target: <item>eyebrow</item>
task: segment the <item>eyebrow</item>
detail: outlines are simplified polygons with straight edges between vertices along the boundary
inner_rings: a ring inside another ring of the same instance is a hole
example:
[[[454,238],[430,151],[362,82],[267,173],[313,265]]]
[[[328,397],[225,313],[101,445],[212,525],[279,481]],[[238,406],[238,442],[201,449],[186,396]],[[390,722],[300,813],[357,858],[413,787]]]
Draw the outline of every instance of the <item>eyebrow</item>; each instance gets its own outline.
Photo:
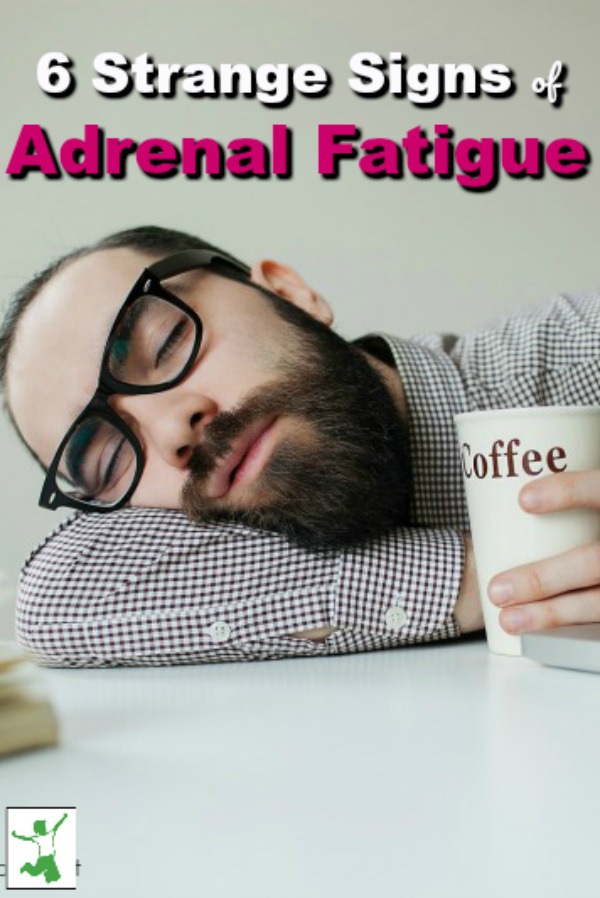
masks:
[[[189,294],[197,287],[198,283],[209,270],[201,267],[201,269],[194,269],[180,273],[169,278],[162,279],[161,283],[166,290],[176,293]]]
[[[166,278],[166,283],[162,281],[161,282],[166,289],[183,293],[189,293],[193,285],[190,282],[190,278],[186,279],[181,275],[167,279]]]

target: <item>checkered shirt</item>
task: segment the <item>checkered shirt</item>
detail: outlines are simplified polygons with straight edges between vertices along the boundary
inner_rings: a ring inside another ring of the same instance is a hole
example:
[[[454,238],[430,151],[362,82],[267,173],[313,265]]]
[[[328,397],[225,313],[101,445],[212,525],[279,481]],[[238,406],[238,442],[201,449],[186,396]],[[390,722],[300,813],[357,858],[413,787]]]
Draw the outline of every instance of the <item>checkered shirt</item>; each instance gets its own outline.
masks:
[[[534,405],[600,404],[600,296],[596,294],[559,298],[499,319],[465,336],[419,335],[408,340],[376,334],[357,342],[362,346],[388,344],[404,386],[415,481],[410,523],[354,548],[309,551],[298,547],[280,535],[233,524],[193,525],[177,510],[130,508],[107,515],[77,513],[59,526],[27,559],[21,575],[17,611],[17,639],[42,665],[104,667],[272,659],[366,651],[455,638],[460,635],[453,612],[460,588],[464,559],[463,536],[468,524],[453,415],[469,410]],[[328,626],[336,629],[324,642],[294,637],[292,633]]]

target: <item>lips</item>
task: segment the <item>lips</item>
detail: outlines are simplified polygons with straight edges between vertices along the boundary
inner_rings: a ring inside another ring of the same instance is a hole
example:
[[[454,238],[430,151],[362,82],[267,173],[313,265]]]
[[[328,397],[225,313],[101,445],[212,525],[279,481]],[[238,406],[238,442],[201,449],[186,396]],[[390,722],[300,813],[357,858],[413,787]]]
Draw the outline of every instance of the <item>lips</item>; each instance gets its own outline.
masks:
[[[234,482],[235,474],[242,464],[246,456],[272,424],[275,418],[258,422],[241,435],[230,451],[220,462],[212,474],[209,480],[206,493],[207,497],[212,499],[221,498],[228,493]]]

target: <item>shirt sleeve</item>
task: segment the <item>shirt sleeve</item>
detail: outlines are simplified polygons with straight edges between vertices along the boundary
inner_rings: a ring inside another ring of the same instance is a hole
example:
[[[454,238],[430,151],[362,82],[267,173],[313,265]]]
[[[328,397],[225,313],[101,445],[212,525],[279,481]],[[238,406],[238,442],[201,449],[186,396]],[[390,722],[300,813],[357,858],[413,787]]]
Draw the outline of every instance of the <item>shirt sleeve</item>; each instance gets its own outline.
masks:
[[[468,408],[481,410],[493,408],[556,405],[600,405],[600,291],[588,293],[556,296],[552,300],[524,308],[513,314],[496,318],[484,326],[458,339],[449,353],[450,360],[460,369]]]
[[[177,510],[130,508],[107,515],[77,514],[63,523],[30,556],[21,573],[17,606],[17,639],[41,664],[58,667],[96,667],[162,665],[278,658],[297,655],[323,655],[396,646],[460,636],[453,612],[459,590],[463,563],[463,542],[459,533],[450,529],[398,529],[353,549],[309,551],[296,546],[280,535],[235,524],[193,525]],[[323,642],[297,638],[289,634],[325,626],[335,626],[335,632]]]

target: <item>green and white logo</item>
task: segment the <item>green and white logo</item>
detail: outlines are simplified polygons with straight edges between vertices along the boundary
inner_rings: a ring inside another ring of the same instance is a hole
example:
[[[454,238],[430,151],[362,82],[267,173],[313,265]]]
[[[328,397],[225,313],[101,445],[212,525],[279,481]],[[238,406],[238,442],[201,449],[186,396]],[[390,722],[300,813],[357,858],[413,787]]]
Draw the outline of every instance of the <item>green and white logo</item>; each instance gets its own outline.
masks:
[[[76,808],[51,807],[47,808],[7,808],[7,844],[6,889],[76,889]]]

